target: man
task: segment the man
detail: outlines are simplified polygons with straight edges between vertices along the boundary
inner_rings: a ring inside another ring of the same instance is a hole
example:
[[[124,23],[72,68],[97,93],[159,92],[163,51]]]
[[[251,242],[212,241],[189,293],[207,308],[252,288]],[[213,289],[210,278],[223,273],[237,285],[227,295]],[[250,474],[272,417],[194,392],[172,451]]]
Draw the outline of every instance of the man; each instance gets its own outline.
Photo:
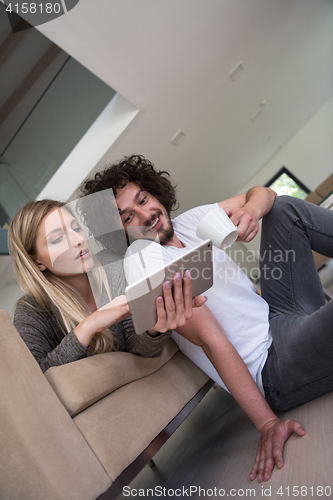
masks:
[[[229,281],[227,270],[236,266],[221,250],[215,250],[215,264],[219,272],[211,290],[207,290],[208,305],[195,310],[192,319],[176,331],[182,336],[174,337],[183,352],[212,376],[211,369],[203,359],[202,350],[207,355],[228,389],[247,413],[261,433],[261,439],[251,476],[252,480],[258,475],[259,481],[269,479],[275,462],[279,468],[283,466],[282,455],[283,444],[292,432],[306,434],[299,423],[289,420],[282,422],[271,413],[253,382],[265,387],[265,395],[272,408],[287,410],[333,389],[332,348],[333,302],[325,305],[320,283],[312,258],[311,247],[322,253],[333,256],[332,213],[298,200],[282,197],[275,200],[275,192],[265,188],[254,188],[247,193],[219,203],[238,228],[240,241],[249,242],[257,233],[259,219],[263,217],[262,257],[262,287],[263,299],[255,294],[247,277],[238,271]],[[139,238],[159,238],[165,258],[171,260],[200,242],[195,235],[195,229],[201,218],[217,205],[196,208],[181,215],[171,222],[169,216],[176,203],[175,192],[165,172],[156,172],[149,161],[139,156],[132,156],[96,175],[94,179],[86,182],[82,192],[87,195],[112,187],[124,227],[133,236],[136,230]],[[271,259],[272,253],[279,250],[287,256],[290,249],[295,249],[295,257],[291,263],[289,258]],[[126,269],[129,279],[138,278],[134,269]],[[316,343],[318,324],[322,338],[319,349]],[[156,245],[152,243],[148,248],[153,259]],[[240,358],[240,354],[251,373],[252,377]],[[279,279],[273,279],[278,273]]]

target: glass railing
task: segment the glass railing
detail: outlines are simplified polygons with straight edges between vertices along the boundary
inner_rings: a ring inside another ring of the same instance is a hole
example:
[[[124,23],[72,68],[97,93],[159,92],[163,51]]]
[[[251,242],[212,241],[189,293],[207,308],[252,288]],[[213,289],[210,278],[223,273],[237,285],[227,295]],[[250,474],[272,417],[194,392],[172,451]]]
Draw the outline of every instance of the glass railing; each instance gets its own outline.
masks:
[[[35,199],[82,137],[114,96],[116,92],[71,57],[67,57],[60,69],[44,91],[33,108],[24,119],[6,145],[2,145],[2,151],[0,157],[0,228],[9,221],[13,216],[27,201]],[[0,231],[0,250],[2,244],[4,231]]]

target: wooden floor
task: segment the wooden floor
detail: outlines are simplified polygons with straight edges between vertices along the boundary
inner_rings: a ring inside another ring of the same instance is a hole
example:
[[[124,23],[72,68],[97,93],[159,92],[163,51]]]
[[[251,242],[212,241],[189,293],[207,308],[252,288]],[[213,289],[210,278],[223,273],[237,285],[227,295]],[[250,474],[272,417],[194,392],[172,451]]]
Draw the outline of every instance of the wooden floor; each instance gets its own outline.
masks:
[[[190,498],[194,499],[211,498],[237,498],[256,498],[289,499],[298,497],[306,499],[333,498],[333,392],[288,413],[279,416],[299,420],[308,433],[301,438],[293,434],[285,445],[284,456],[285,464],[282,470],[274,469],[272,478],[268,482],[260,484],[256,481],[250,481],[249,476],[254,459],[259,435],[253,425],[229,394],[219,387],[214,386],[198,406],[156,455],[154,459],[156,465],[152,468],[146,466],[119,498],[121,499],[138,497],[158,499],[163,498]],[[199,495],[199,486],[202,490]]]

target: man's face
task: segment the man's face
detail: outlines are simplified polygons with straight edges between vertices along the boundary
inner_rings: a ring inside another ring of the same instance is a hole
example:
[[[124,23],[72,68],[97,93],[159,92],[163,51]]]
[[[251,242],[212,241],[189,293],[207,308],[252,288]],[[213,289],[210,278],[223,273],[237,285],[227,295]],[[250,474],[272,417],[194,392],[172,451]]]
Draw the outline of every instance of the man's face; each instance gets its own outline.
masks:
[[[173,227],[169,217],[164,207],[156,198],[146,191],[142,191],[138,185],[129,182],[124,188],[118,189],[116,196],[116,201],[121,219],[124,226],[131,239],[150,239],[154,240],[158,237],[159,243],[163,245],[169,243],[172,239],[174,235]]]

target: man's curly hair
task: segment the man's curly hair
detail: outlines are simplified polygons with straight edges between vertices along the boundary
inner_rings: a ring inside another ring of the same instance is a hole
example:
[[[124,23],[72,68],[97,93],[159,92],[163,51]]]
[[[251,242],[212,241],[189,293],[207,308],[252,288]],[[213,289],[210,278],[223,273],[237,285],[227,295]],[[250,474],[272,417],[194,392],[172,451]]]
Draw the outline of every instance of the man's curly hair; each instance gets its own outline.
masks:
[[[155,197],[165,208],[169,214],[178,207],[175,192],[176,186],[173,186],[168,178],[169,173],[165,171],[156,171],[152,162],[141,155],[132,155],[121,160],[117,163],[110,165],[102,171],[95,174],[93,178],[85,181],[80,188],[80,195],[86,196],[103,190],[111,188],[116,196],[117,190],[123,188],[129,183],[135,183],[144,191],[146,191]]]
[[[106,190],[112,189],[115,197],[118,190],[125,187],[129,183],[137,184],[142,190],[147,192],[156,198],[164,207],[170,216],[171,211],[178,208],[178,204],[175,193],[176,187],[170,182],[168,172],[155,170],[153,163],[141,155],[132,155],[123,159],[118,162],[110,165],[100,172],[96,173],[94,177],[85,181],[79,189],[79,195],[83,197]],[[119,245],[118,240],[118,249],[114,236],[116,235],[101,235],[99,229],[101,216],[105,217],[114,213],[114,205],[107,201],[107,197],[99,196],[95,201],[89,204],[89,211],[83,208],[84,204],[81,203],[81,212],[86,224],[91,232],[102,244],[106,248],[123,253],[124,249],[124,244]]]

